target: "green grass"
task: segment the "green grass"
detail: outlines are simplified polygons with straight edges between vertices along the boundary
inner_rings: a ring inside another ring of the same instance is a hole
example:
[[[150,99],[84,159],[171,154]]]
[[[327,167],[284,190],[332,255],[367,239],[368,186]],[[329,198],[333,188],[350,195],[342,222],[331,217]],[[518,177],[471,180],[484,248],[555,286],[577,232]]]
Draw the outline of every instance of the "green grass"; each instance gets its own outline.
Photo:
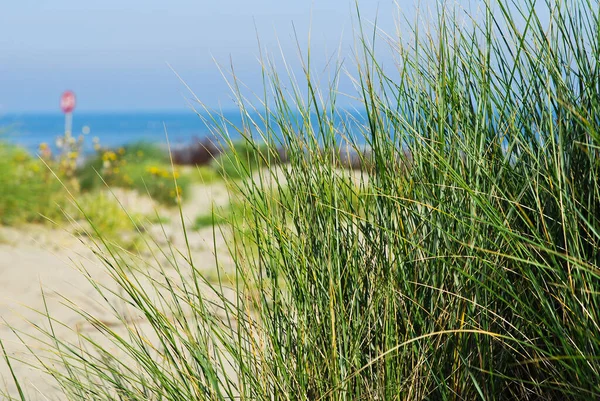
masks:
[[[242,140],[234,142],[228,142],[224,152],[213,161],[212,166],[219,174],[228,179],[242,179],[250,177],[252,173],[257,171],[258,169],[274,165],[277,159],[274,155],[276,153],[271,151],[268,146],[257,141]]]
[[[134,224],[131,219],[123,208],[111,194],[104,192],[93,192],[86,193],[78,197],[77,202],[81,206],[81,210],[77,210],[78,208],[71,206],[67,211],[74,220],[87,220],[94,225],[94,230],[86,225],[81,227],[81,232],[87,235],[95,235],[109,238],[116,238],[122,233],[134,230]]]
[[[192,229],[197,230],[207,227],[211,227],[214,225],[218,225],[231,222],[228,218],[229,210],[224,210],[219,213],[215,211],[210,213],[204,214],[197,216],[194,222]]]
[[[60,208],[65,206],[67,198],[59,181],[43,162],[29,155],[25,150],[0,141],[0,224],[18,224],[28,222],[43,222],[49,219],[60,219],[61,215]]]
[[[217,170],[209,166],[197,166],[194,171],[189,174],[190,179],[204,185],[222,181],[222,175],[219,174]]]
[[[356,88],[366,120],[360,137],[372,151],[369,170],[348,186],[350,172],[333,168],[340,137],[356,137],[337,123],[344,113],[336,105],[339,68],[333,69],[329,85],[321,90],[308,54],[304,62],[304,81],[280,76],[269,60],[263,60],[266,97],[256,109],[237,91],[246,137],[263,137],[271,150],[284,142],[291,162],[280,176],[273,170],[257,170],[257,180],[237,180],[233,184],[249,212],[243,220],[230,219],[235,231],[244,232],[244,241],[234,235],[230,247],[236,274],[234,291],[227,291],[221,279],[214,285],[198,272],[188,248],[189,265],[157,266],[158,272],[174,268],[182,277],[155,286],[159,301],[153,300],[116,254],[106,255],[107,266],[135,311],[144,316],[161,343],[153,349],[139,330],[120,314],[128,333],[122,335],[100,325],[103,334],[134,362],[127,363],[89,338],[79,338],[86,347],[72,346],[49,334],[67,371],[47,366],[72,400],[228,400],[236,398],[256,400],[472,400],[588,400],[600,397],[600,272],[599,268],[600,212],[600,120],[600,25],[597,3],[562,0],[533,6],[532,2],[486,1],[481,18],[463,23],[461,12],[440,6],[430,32],[414,26],[414,41],[394,40],[398,71],[384,70],[375,56],[371,35],[358,21]],[[248,176],[247,156],[232,148],[231,177]],[[258,150],[250,150],[251,159],[259,159]],[[214,115],[215,129],[223,126]],[[262,121],[252,121],[257,110]]]
[[[156,144],[142,141],[129,144],[123,146],[124,154],[123,158],[128,161],[135,162],[141,159],[150,160],[163,163],[169,163],[169,155],[167,150]]]
[[[88,220],[94,222],[98,231],[95,235],[99,235],[116,239],[124,232],[134,230],[134,224],[116,200],[111,196],[99,190],[79,194],[77,181],[60,173],[60,169],[51,161],[43,161],[30,155],[23,149],[0,142],[0,205],[0,225],[18,225],[26,223],[47,223],[63,225],[68,222],[76,223],[79,233],[89,235],[92,230],[85,222]],[[72,196],[76,196],[82,206],[81,211],[73,202]]]
[[[27,223],[46,223],[56,226],[75,230],[73,234],[105,239],[109,242],[125,249],[133,249],[140,241],[137,234],[135,221],[142,221],[141,216],[133,211],[133,215],[129,216],[112,194],[107,193],[106,188],[92,188],[80,193],[80,182],[77,176],[68,176],[59,160],[52,159],[42,160],[29,154],[25,149],[0,141],[0,168],[2,172],[0,176],[0,225],[21,225]],[[161,170],[162,175],[159,180],[151,180],[148,191],[157,193],[157,198],[164,203],[176,204],[174,197],[168,199],[169,189],[174,187],[172,176],[168,179],[163,176],[168,174]],[[178,184],[187,186],[188,179],[184,177]],[[81,208],[74,201],[76,199]]]
[[[239,183],[236,179],[235,181],[229,181],[228,187],[229,191],[230,201],[226,207],[214,208],[206,213],[196,217],[192,229],[196,230],[217,225],[226,224],[241,227],[246,225],[256,219],[251,214],[268,212],[265,209],[257,210],[255,205],[249,204],[247,199],[244,194],[239,192]],[[290,200],[290,194],[283,186],[280,191],[274,192],[269,189],[265,189],[263,196],[273,202],[280,202],[289,204]]]

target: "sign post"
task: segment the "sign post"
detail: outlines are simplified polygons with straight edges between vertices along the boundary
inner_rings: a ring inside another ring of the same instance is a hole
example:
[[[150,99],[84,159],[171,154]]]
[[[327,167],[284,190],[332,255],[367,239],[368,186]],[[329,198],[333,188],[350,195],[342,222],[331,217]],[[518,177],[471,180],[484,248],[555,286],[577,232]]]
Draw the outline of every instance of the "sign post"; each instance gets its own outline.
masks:
[[[76,104],[76,100],[74,92],[67,90],[61,96],[60,102],[60,106],[62,110],[65,115],[65,136],[70,136],[72,131],[72,112],[74,109]]]

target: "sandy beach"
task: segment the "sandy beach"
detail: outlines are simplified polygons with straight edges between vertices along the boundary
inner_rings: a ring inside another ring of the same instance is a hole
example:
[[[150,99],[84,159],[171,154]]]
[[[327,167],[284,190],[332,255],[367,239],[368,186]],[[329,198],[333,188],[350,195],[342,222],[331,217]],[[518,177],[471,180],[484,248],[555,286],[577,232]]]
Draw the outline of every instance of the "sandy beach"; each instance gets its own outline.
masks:
[[[0,227],[0,319],[0,335],[9,357],[38,365],[13,331],[20,333],[21,338],[40,355],[51,356],[44,350],[48,347],[42,342],[49,340],[40,334],[39,328],[49,329],[48,320],[43,313],[46,307],[53,318],[62,323],[52,325],[57,337],[68,341],[77,339],[76,333],[83,331],[91,335],[95,329],[77,312],[78,308],[88,312],[116,331],[124,329],[90,282],[90,278],[100,285],[116,291],[116,285],[86,239],[73,235],[69,228],[51,228],[47,226],[32,225],[18,228]],[[218,249],[220,265],[226,267],[229,262],[225,240],[222,235],[213,236],[212,226],[196,231],[188,230],[188,240],[195,267],[209,275],[215,270],[215,260],[214,249]],[[207,213],[213,205],[217,207],[226,206],[229,201],[227,190],[223,182],[207,185],[195,184],[181,209],[186,223],[190,227],[196,216]],[[62,400],[61,392],[51,378],[25,363],[14,362],[13,368],[20,379],[29,400]],[[158,212],[167,222],[153,224],[145,228],[156,243],[171,244],[175,249],[186,250],[186,241],[182,228],[178,209],[162,209]],[[148,199],[142,199],[136,194],[126,191],[113,193],[126,208],[149,213],[156,206]],[[0,384],[13,397],[18,395],[6,363],[0,360],[0,377],[5,382]],[[115,308],[126,308],[123,301],[114,296],[108,300]],[[148,257],[148,263],[161,263],[160,257],[156,259]],[[168,272],[170,264],[165,262],[163,266]]]

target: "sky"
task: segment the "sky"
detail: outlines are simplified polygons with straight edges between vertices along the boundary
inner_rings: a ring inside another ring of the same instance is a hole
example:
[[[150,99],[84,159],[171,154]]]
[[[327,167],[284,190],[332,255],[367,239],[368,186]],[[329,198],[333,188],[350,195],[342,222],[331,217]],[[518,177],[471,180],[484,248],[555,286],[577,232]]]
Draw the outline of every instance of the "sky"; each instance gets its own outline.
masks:
[[[220,0],[113,0],[93,1],[67,0],[20,0],[3,2],[0,6],[0,113],[53,112],[58,111],[58,99],[63,90],[70,89],[76,92],[78,111],[119,111],[186,110],[192,96],[173,71],[177,72],[198,97],[210,107],[227,109],[233,106],[230,93],[217,65],[228,68],[231,60],[239,77],[253,91],[261,88],[257,38],[265,49],[277,59],[282,52],[292,67],[297,68],[299,63],[296,35],[301,50],[307,50],[309,29],[312,56],[316,66],[325,66],[327,58],[340,49],[346,63],[352,63],[353,33],[356,27],[355,0]],[[394,16],[401,10],[410,14],[414,0],[357,0],[363,21],[372,22],[377,18],[378,28],[393,34],[396,28]]]

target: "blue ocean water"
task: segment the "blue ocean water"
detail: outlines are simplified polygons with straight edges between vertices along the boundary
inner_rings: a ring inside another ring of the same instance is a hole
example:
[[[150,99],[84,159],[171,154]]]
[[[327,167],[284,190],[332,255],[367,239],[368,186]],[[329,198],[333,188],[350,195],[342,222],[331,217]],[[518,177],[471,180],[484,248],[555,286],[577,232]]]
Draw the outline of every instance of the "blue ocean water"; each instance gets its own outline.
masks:
[[[98,138],[100,145],[106,148],[111,148],[142,141],[166,144],[168,140],[172,148],[188,144],[206,137],[213,137],[213,133],[200,116],[190,110],[182,112],[151,112],[111,113],[73,113],[72,136],[84,135],[84,153],[93,153],[94,138]],[[23,147],[35,154],[41,143],[46,143],[56,151],[56,139],[65,133],[65,121],[63,113],[44,114],[10,114],[0,115],[0,140],[6,140]],[[357,126],[365,124],[365,115],[340,111],[341,117],[338,121],[340,132],[363,132]],[[221,113],[229,124],[236,127],[242,126],[240,111],[230,111]],[[240,139],[239,133],[230,126],[228,131],[232,140]],[[311,119],[314,127],[318,127],[318,119],[314,114]],[[255,121],[260,121],[260,116],[252,116]]]
[[[102,113],[73,113],[73,121],[72,134],[76,137],[90,131],[84,137],[84,151],[93,151],[93,138],[97,137],[103,147],[116,147],[129,143],[144,141],[163,143],[167,143],[167,133],[170,144],[174,146],[188,144],[195,140],[212,135],[201,118],[192,111],[187,112],[172,112]],[[38,149],[39,144],[44,142],[54,147],[57,137],[64,133],[64,115],[60,113],[48,114],[14,114],[0,115],[0,140],[7,140],[34,152]],[[235,124],[240,121],[239,112],[224,113],[227,118]]]

